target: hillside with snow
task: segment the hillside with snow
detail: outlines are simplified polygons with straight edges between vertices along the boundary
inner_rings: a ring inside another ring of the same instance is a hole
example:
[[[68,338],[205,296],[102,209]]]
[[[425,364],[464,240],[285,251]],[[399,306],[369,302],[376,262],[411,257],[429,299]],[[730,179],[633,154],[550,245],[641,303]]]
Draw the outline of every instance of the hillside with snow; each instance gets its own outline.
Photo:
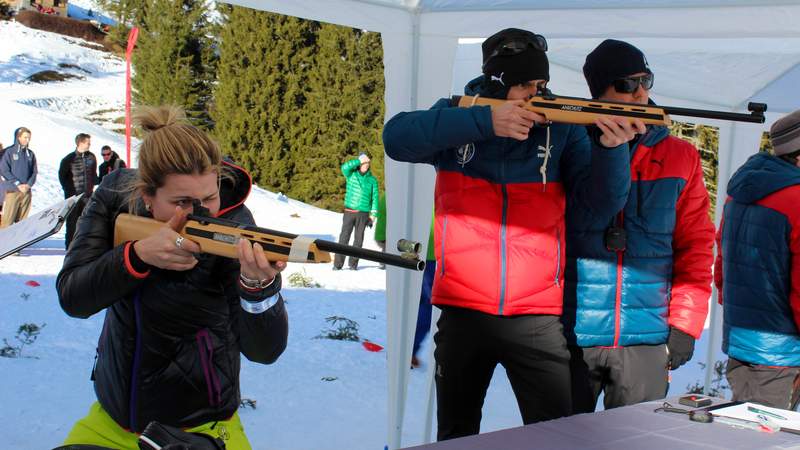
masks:
[[[332,326],[325,318],[342,317],[358,323],[358,336],[384,346],[386,342],[385,272],[372,263],[363,260],[358,271],[331,272],[331,264],[290,264],[283,276],[301,272],[321,286],[316,288],[283,287],[290,319],[289,348],[275,364],[266,367],[243,360],[241,379],[242,397],[255,401],[255,408],[245,406],[239,411],[253,449],[310,450],[334,449],[381,450],[386,443],[387,417],[387,352],[369,352],[360,343],[317,338]],[[0,339],[17,346],[15,335],[19,326],[30,322],[43,327],[36,343],[23,347],[22,358],[0,358],[0,430],[3,449],[41,449],[57,447],[76,421],[85,415],[95,396],[89,379],[104,313],[84,320],[69,318],[60,309],[54,283],[63,260],[63,230],[23,253],[0,260]],[[26,126],[32,130],[31,148],[37,155],[40,175],[33,189],[33,213],[63,198],[56,174],[60,160],[74,148],[74,136],[82,131],[92,136],[92,151],[100,162],[99,148],[107,144],[124,157],[124,138],[113,121],[123,111],[125,62],[80,40],[26,28],[16,23],[0,21],[0,141],[7,147],[17,126]],[[259,226],[334,239],[341,225],[341,214],[316,208],[256,187],[247,202]],[[423,443],[426,392],[431,358],[429,339],[423,348],[425,367],[411,372],[403,445]],[[484,407],[483,432],[522,424],[504,370],[498,367]],[[703,380],[697,361],[703,361],[705,345],[701,340],[692,362],[673,374],[673,392],[683,392],[687,384]],[[28,77],[47,69],[76,76],[65,81],[40,84],[25,81]],[[376,248],[369,229],[364,241],[367,247]]]

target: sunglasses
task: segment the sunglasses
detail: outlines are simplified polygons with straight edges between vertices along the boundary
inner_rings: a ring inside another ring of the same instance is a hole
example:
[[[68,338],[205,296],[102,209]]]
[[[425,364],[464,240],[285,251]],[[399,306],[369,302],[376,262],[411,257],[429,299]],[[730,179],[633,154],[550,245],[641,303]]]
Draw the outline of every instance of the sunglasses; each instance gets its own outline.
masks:
[[[614,80],[613,85],[616,92],[629,94],[635,92],[640,85],[646,90],[652,89],[654,82],[654,74],[650,73],[645,75],[637,77],[628,77]]]
[[[110,156],[111,156],[111,153],[101,153],[101,154],[103,157]]]
[[[531,47],[537,50],[544,52],[548,50],[547,42],[544,36],[532,33],[528,36],[522,37],[514,37],[507,40],[501,44],[487,57],[486,62],[497,56],[509,56],[521,53]]]

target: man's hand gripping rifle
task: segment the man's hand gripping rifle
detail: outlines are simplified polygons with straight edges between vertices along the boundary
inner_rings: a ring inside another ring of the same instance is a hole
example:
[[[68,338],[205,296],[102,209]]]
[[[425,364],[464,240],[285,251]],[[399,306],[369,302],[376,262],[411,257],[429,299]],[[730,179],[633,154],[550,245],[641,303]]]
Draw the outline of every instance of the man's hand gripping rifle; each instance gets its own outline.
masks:
[[[547,91],[531,98],[522,106],[526,109],[542,115],[550,122],[586,125],[592,125],[598,116],[620,116],[640,119],[646,124],[670,126],[671,122],[670,115],[755,123],[765,123],[764,113],[767,109],[767,105],[763,103],[748,103],[749,114],[663,106],[593,100],[573,97],[557,96]],[[482,105],[496,107],[503,104],[506,100],[468,96],[453,96],[450,101],[453,106],[466,107]]]
[[[397,255],[375,251],[310,237],[277,231],[210,216],[207,210],[195,199],[193,213],[189,215],[185,227],[178,232],[182,236],[197,243],[201,247],[202,252],[237,259],[236,243],[241,239],[260,244],[269,260],[308,263],[327,263],[331,261],[330,252],[413,270],[424,270],[425,262],[419,259],[418,255],[420,244],[402,239],[397,243],[402,255]],[[143,239],[157,232],[165,224],[154,219],[127,214],[120,214],[115,221],[114,245],[119,245],[127,241]]]

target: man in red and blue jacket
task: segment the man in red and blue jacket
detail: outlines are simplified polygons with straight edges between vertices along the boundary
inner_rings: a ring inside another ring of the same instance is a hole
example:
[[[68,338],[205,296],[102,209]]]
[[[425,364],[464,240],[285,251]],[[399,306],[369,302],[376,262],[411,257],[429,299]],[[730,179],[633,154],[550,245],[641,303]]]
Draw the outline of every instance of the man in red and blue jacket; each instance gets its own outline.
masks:
[[[567,211],[567,256],[564,323],[572,357],[572,397],[574,413],[592,412],[602,391],[606,409],[665,397],[668,387],[668,369],[676,369],[689,360],[704,325],[711,291],[714,227],[709,217],[709,201],[698,151],[691,144],[670,135],[664,126],[648,126],[646,132],[629,142],[631,189],[624,206],[610,214],[597,214],[570,202]],[[628,43],[610,39],[603,42],[587,56],[583,70],[593,97],[605,101],[648,104],[654,76],[643,53]]]
[[[399,113],[386,124],[383,135],[387,155],[399,161],[433,164],[437,170],[434,233],[436,264],[432,303],[442,309],[435,340],[438,440],[478,434],[485,395],[497,363],[504,365],[516,396],[524,424],[570,414],[569,357],[559,318],[562,312],[565,224],[565,205],[568,198],[578,207],[608,216],[622,208],[630,183],[627,141],[644,128],[643,122],[604,117],[597,122],[603,132],[590,141],[584,126],[545,123],[544,117],[522,108],[524,101],[544,88],[550,76],[544,37],[520,29],[505,29],[483,42],[483,75],[466,85],[466,94],[509,100],[499,107],[456,108],[449,99],[440,99],[430,110]]]
[[[715,269],[715,282],[720,292],[719,300],[723,305],[723,351],[729,356],[726,373],[735,401],[750,401],[779,408],[795,410],[800,397],[800,209],[797,205],[800,200],[800,110],[774,122],[769,133],[775,155],[764,152],[753,155],[733,176],[728,185],[728,198],[724,209],[723,220],[717,237],[719,249]]]

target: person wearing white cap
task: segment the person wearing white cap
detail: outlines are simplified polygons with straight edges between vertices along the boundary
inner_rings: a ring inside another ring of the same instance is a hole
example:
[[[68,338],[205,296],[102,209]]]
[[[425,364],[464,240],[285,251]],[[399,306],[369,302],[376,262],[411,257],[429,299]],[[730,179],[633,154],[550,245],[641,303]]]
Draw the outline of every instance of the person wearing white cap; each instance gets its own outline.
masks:
[[[728,196],[717,240],[719,248],[715,269],[715,282],[719,290],[719,300],[723,307],[723,350],[728,356],[726,375],[732,390],[734,401],[749,401],[785,409],[796,409],[800,397],[800,210],[797,205],[800,200],[800,109],[775,122],[770,129],[770,139],[774,149],[773,154],[762,152],[752,156],[735,172],[728,185]]]

